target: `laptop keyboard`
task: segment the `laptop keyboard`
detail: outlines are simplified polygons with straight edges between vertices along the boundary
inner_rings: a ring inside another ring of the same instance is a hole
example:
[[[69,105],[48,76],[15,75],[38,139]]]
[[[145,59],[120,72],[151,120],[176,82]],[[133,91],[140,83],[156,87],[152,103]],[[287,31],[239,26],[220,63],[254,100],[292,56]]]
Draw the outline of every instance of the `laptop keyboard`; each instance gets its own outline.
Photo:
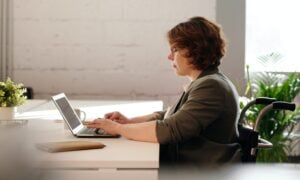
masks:
[[[86,134],[95,134],[96,129],[94,128],[85,128],[83,129],[82,129],[81,133]]]
[[[106,134],[106,132],[105,131],[101,129],[91,128],[85,128],[79,133],[84,134]]]

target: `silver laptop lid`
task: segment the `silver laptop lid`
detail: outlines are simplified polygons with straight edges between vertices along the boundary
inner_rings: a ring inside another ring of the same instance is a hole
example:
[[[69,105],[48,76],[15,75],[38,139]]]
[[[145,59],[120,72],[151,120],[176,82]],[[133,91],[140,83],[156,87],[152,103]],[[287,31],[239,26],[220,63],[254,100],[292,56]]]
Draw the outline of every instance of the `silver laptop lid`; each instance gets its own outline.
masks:
[[[65,121],[67,123],[73,134],[76,134],[84,127],[79,118],[70,104],[68,99],[64,93],[60,93],[60,94],[53,96],[52,95],[52,99],[57,108]]]

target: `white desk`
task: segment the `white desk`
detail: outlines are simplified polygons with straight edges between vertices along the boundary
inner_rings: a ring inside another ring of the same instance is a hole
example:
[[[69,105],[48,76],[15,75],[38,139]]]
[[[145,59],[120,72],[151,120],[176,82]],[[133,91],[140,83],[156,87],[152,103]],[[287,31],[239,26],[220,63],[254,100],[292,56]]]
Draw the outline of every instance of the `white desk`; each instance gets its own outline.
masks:
[[[46,121],[42,122],[38,120],[31,120],[27,125],[30,132],[27,136],[28,140],[33,143],[41,142],[62,141],[69,141],[67,140],[75,141],[84,140],[89,141],[100,142],[106,145],[106,147],[102,149],[87,150],[81,151],[76,151],[57,153],[49,153],[38,150],[30,143],[27,147],[28,152],[34,152],[34,155],[40,160],[38,163],[38,167],[43,168],[56,168],[79,169],[93,169],[97,170],[102,168],[107,169],[107,168],[114,169],[126,169],[130,168],[137,169],[144,169],[146,168],[155,169],[159,168],[159,145],[156,143],[149,143],[133,141],[122,138],[75,138],[69,131],[64,129],[62,123],[59,123],[51,121]]]
[[[23,131],[19,131],[15,136],[18,141],[10,144],[6,143],[4,144],[18,147],[23,146],[27,151],[27,158],[31,160],[40,169],[45,169],[39,177],[34,179],[47,180],[120,180],[132,180],[136,179],[149,180],[154,180],[158,179],[159,158],[159,145],[154,143],[146,143],[127,140],[123,138],[115,139],[83,139],[83,140],[100,141],[106,145],[105,149],[56,153],[52,154],[37,150],[33,145],[35,142],[52,141],[81,140],[72,136],[69,131],[64,130],[63,125],[61,121],[52,121],[56,118],[61,119],[60,115],[55,109],[54,105],[50,102],[41,100],[37,101],[29,101],[26,105],[20,108],[29,110],[18,115],[18,118],[31,118]],[[289,179],[291,180],[298,179],[300,175],[299,164],[294,166],[278,164],[242,165],[239,164],[235,166],[226,166],[221,168],[207,169],[190,168],[186,169],[175,169],[163,170],[159,178],[163,180],[200,179],[223,179],[227,180],[244,179]],[[148,113],[162,109],[162,102],[134,102],[118,102],[118,106],[111,101],[72,101],[71,103],[76,107],[82,108],[91,113],[89,117],[100,116],[106,111],[119,110],[129,113],[130,116],[136,112],[138,115],[142,111],[150,111],[142,113]],[[7,134],[0,134],[0,139],[10,142],[13,137],[9,134],[6,136],[1,136]],[[3,172],[1,169],[1,163],[7,163],[0,157],[0,180]],[[142,108],[140,112],[134,105]],[[8,164],[16,162],[9,159]],[[0,156],[2,148],[6,146],[1,146],[0,151]],[[13,156],[17,153],[12,152]],[[11,170],[15,173],[15,169]]]
[[[44,169],[55,169],[55,175],[62,173],[64,176],[77,174],[76,177],[80,177],[80,174],[90,174],[92,178],[96,175],[98,177],[105,177],[110,174],[114,174],[113,176],[119,177],[117,175],[147,179],[157,179],[157,174],[159,166],[159,144],[133,141],[121,137],[116,139],[112,138],[75,138],[70,131],[64,129],[60,114],[51,101],[39,101],[40,106],[32,106],[38,102],[33,100],[28,102],[20,109],[30,109],[30,110],[19,114],[16,119],[30,119],[26,126],[26,138],[28,143],[26,143],[26,152],[36,159],[35,166]],[[130,117],[137,115],[145,114],[161,110],[163,106],[161,101],[81,101],[75,100],[70,103],[75,107],[81,109],[87,113],[87,118],[92,119],[97,117],[101,117],[106,113],[112,111],[119,111]],[[102,149],[56,153],[49,153],[41,151],[35,148],[34,144],[39,142],[62,141],[66,141],[71,140],[77,141],[80,140],[97,141],[101,142],[107,146]],[[146,178],[142,172],[148,174]],[[67,169],[69,171],[60,171]]]

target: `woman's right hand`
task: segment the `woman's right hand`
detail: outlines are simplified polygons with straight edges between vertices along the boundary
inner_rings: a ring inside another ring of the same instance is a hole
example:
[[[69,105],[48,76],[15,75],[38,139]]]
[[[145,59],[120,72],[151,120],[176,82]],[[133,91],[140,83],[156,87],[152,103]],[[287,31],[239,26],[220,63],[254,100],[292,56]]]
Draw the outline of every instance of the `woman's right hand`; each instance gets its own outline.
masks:
[[[128,118],[119,112],[117,111],[113,112],[111,112],[104,115],[105,120],[106,119],[109,119],[113,121],[115,121],[121,124],[127,124],[129,120]]]

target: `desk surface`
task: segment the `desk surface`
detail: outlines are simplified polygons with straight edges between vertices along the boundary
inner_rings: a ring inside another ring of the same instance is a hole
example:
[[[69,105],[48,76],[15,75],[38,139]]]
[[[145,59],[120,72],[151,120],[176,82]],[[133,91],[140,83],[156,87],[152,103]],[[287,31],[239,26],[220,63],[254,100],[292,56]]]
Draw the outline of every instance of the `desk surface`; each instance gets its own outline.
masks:
[[[159,144],[133,141],[122,138],[85,138],[83,139],[74,137],[69,131],[64,129],[62,123],[51,121],[30,120],[27,125],[31,132],[26,136],[30,142],[27,147],[28,152],[33,152],[34,156],[39,159],[38,167],[45,168],[86,168],[90,169],[107,168],[158,168],[159,166]],[[47,142],[70,141],[68,140],[74,141],[85,140],[87,141],[100,142],[106,145],[106,148],[100,149],[54,153],[50,153],[42,151],[36,149],[33,144],[40,142]]]
[[[15,146],[19,147],[23,145],[29,154],[28,158],[32,161],[32,157],[36,158],[37,166],[41,168],[53,168],[57,171],[47,171],[43,179],[69,179],[76,180],[89,179],[93,180],[100,179],[140,179],[147,180],[157,179],[157,170],[159,166],[159,145],[155,143],[147,143],[128,140],[123,138],[113,139],[82,139],[85,140],[102,142],[107,146],[103,149],[57,153],[51,153],[40,151],[33,146],[35,142],[77,140],[82,140],[71,135],[69,131],[64,130],[62,121],[52,119],[54,118],[61,119],[57,111],[51,102],[43,100],[30,101],[24,106],[20,108],[19,119],[30,119],[21,132],[17,132],[16,136],[18,141],[13,143],[5,143],[0,149],[0,154],[8,146]],[[299,179],[300,174],[299,165],[265,164],[259,165],[251,164],[243,165],[239,164],[235,166],[228,166],[223,168],[205,169],[173,169],[162,169],[159,179],[173,180],[180,179],[220,179],[224,180],[249,179],[274,179]],[[94,101],[70,101],[75,107],[84,108],[87,112],[91,113],[90,117],[100,115],[105,111],[120,110],[126,112],[131,112],[130,116],[141,112],[135,112],[134,104],[141,108],[151,106],[148,111],[162,110],[162,102],[144,102],[147,104],[138,104],[142,102],[122,102],[117,105],[112,102]],[[5,158],[0,156],[0,174],[8,171],[2,171],[1,167],[4,167],[13,163],[18,163],[18,161],[12,161],[9,156],[5,162]],[[14,138],[9,134],[0,134],[0,138],[1,142],[10,142]],[[19,155],[14,152],[10,152],[12,156]],[[1,163],[7,163],[6,166],[1,166]],[[15,168],[12,168],[12,173],[15,173]],[[125,169],[121,171],[114,171],[117,169]],[[99,105],[102,110],[97,110]],[[17,153],[19,151],[14,148]]]
[[[20,107],[20,112],[17,118],[20,119],[30,119],[26,126],[26,138],[28,142],[26,146],[26,151],[31,153],[34,157],[38,159],[38,166],[44,168],[72,168],[79,169],[116,168],[133,168],[137,169],[150,168],[157,169],[159,166],[159,144],[133,141],[121,137],[116,139],[112,138],[77,138],[73,136],[69,130],[65,130],[63,125],[62,118],[52,102],[51,101],[33,100],[28,102],[22,107]],[[105,115],[103,114],[110,111],[120,111],[129,116],[139,115],[154,112],[162,109],[162,101],[83,101],[75,100],[70,103],[75,107],[84,110],[87,114],[87,118],[94,118]],[[34,147],[34,143],[45,142],[69,141],[70,140],[74,141],[83,140],[101,142],[107,146],[101,149],[55,153],[42,152]]]

